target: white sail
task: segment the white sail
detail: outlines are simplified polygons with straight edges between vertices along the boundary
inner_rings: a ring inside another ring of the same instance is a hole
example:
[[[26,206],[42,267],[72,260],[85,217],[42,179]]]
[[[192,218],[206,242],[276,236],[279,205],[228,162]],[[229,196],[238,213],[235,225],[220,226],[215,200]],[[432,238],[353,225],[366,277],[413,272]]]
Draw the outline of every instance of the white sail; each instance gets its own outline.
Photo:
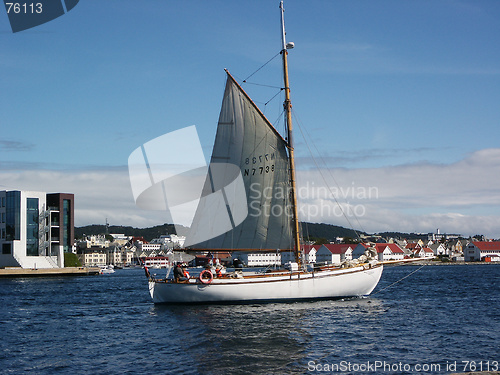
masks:
[[[186,240],[186,245],[195,248],[228,249],[242,248],[249,249],[292,249],[291,230],[291,217],[289,201],[289,167],[285,141],[269,122],[228,72],[227,81],[210,166],[211,173],[206,181],[202,197]],[[225,233],[217,233],[218,229],[227,226],[227,219],[231,224]],[[245,194],[238,188],[241,180],[237,177],[240,171]],[[208,232],[214,234],[213,238],[205,240]],[[240,206],[245,200],[244,209]],[[203,237],[201,242],[196,240]]]

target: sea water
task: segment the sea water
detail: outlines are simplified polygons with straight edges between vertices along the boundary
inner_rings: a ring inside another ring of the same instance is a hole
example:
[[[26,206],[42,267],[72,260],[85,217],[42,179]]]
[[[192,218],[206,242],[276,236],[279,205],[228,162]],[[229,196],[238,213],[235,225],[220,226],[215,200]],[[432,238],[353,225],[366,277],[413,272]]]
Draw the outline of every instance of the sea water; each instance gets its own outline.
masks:
[[[381,280],[371,298],[277,304],[172,306],[153,305],[148,292],[147,280],[142,269],[120,270],[110,275],[67,277],[0,279],[0,374],[271,374],[349,373],[354,374],[443,374],[476,370],[500,371],[500,265],[455,265],[451,266],[414,266],[386,267]],[[155,270],[161,277],[166,270]]]

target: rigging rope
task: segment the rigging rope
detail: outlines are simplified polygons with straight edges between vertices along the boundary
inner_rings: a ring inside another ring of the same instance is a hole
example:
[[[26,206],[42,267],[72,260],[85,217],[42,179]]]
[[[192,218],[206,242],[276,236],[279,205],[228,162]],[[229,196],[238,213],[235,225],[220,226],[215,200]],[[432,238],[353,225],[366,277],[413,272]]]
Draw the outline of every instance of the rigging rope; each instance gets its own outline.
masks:
[[[242,81],[242,83],[246,83],[247,84],[259,86],[271,88],[283,90],[284,88],[278,86],[262,84],[251,82]]]
[[[328,184],[324,175],[317,162],[306,138],[303,131],[299,121],[298,122],[298,117],[292,108],[292,114],[293,114],[297,124],[300,131],[314,163],[319,173],[331,195],[340,209],[344,217],[348,223],[351,228],[359,239],[361,239],[360,235],[355,229],[335,195]],[[340,187],[338,183],[330,172],[330,176],[333,180],[339,189],[340,191]],[[324,165],[327,167],[326,163],[321,157],[316,147],[316,150]],[[360,227],[364,231],[356,215],[354,215]]]
[[[279,91],[270,99],[265,103],[264,104],[266,107],[269,102],[270,102],[276,97],[280,94],[283,89],[284,88],[280,88],[280,91]]]
[[[246,81],[260,70],[274,59],[279,55],[281,54],[281,51],[280,51],[269,60],[260,67],[246,78],[246,79],[241,82],[245,83],[249,83]],[[263,86],[265,86],[264,84]]]
[[[384,288],[380,290],[375,293],[371,294],[371,296],[375,295],[389,288],[405,279],[415,273],[427,265],[425,264],[421,266],[421,267],[414,271],[397,281]]]
[[[284,111],[284,109],[283,109],[276,120],[273,122],[273,126],[277,129],[278,126],[283,115]],[[285,130],[284,128],[283,130]]]

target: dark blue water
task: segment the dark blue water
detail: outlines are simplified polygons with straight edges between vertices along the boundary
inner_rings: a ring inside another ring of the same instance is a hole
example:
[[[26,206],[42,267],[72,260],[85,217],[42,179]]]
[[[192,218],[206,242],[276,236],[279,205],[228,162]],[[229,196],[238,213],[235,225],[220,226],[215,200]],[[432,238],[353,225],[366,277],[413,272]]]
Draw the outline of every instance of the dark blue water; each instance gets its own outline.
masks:
[[[453,372],[455,362],[457,372],[468,370],[464,361],[474,361],[473,366],[500,370],[500,265],[475,266],[427,266],[389,289],[381,290],[415,270],[418,266],[410,266],[386,268],[374,295],[366,299],[265,305],[157,306],[150,301],[143,270],[119,270],[113,275],[66,278],[0,279],[0,374],[32,373],[37,374],[298,374],[321,373],[361,373],[376,374],[385,373],[444,374]]]

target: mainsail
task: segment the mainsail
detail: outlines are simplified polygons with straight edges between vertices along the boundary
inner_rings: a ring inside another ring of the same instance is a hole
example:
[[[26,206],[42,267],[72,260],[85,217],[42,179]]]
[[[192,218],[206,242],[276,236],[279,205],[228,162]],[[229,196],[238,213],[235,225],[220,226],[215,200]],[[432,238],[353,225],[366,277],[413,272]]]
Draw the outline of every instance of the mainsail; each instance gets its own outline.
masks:
[[[291,232],[290,181],[287,148],[286,142],[228,72],[228,75],[210,165],[210,169],[194,219],[186,239],[186,245],[195,248],[228,249],[293,249]],[[221,218],[228,216],[231,224],[224,232],[220,234]],[[221,191],[224,200],[214,200],[213,195]],[[206,236],[210,232],[214,236]],[[244,210],[239,208],[243,204]]]

